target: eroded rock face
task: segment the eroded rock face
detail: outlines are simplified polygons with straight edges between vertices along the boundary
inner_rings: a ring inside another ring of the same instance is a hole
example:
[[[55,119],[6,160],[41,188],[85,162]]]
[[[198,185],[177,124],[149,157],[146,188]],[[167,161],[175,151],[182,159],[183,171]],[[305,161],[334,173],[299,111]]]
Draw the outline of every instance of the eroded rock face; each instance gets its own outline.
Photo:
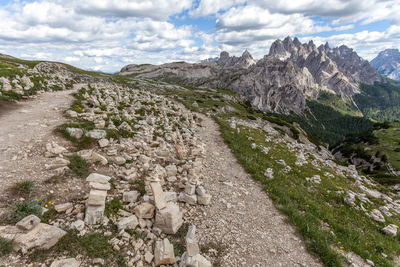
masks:
[[[371,62],[371,64],[378,72],[379,73],[384,75],[392,79],[396,80],[400,80],[400,51],[397,49],[386,49],[378,54]]]

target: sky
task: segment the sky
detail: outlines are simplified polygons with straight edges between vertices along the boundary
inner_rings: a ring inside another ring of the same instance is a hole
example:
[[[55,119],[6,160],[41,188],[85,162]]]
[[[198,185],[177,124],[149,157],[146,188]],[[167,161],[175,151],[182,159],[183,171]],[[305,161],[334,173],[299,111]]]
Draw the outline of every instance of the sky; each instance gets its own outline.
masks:
[[[25,59],[60,61],[85,69],[108,72],[118,72],[124,65],[145,63],[158,64],[176,61],[197,62],[203,59],[219,56],[221,51],[226,51],[233,55],[241,55],[246,48],[257,60],[268,53],[271,43],[277,39],[283,39],[287,36],[298,37],[303,43],[313,39],[317,45],[327,42],[332,47],[344,44],[356,50],[363,59],[371,60],[381,51],[387,48],[400,48],[400,0],[83,0],[0,0],[0,53],[6,54]]]

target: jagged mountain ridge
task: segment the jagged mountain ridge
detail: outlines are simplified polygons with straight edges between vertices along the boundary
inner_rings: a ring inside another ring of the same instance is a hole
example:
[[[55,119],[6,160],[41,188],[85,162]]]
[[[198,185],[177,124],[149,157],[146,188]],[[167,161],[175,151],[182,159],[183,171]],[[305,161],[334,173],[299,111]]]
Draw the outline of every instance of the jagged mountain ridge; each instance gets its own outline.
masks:
[[[383,51],[382,51],[371,61],[371,65],[381,74],[386,76],[392,79],[400,81],[400,51],[397,49],[387,49]]]
[[[247,50],[240,57],[230,56],[228,52],[222,52],[217,62],[206,62],[194,64],[184,63],[169,63],[158,66],[150,65],[129,65],[122,68],[121,75],[133,75],[140,78],[155,78],[171,82],[177,82],[190,85],[218,88],[224,88],[236,91],[249,99],[255,107],[261,110],[282,113],[294,112],[300,114],[306,110],[306,98],[316,99],[321,91],[328,91],[343,97],[351,97],[355,94],[360,93],[359,83],[373,84],[375,82],[386,82],[368,62],[359,57],[356,52],[345,46],[331,49],[328,44],[317,48],[312,41],[303,44],[296,38],[287,37],[282,41],[278,39],[271,46],[269,53],[260,60],[255,60]]]

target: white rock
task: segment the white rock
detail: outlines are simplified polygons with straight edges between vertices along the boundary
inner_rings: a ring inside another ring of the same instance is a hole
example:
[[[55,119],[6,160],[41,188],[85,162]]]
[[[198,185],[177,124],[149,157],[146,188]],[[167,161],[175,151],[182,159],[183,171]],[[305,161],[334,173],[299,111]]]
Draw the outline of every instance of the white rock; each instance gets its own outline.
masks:
[[[85,225],[84,221],[80,220],[78,220],[74,222],[71,225],[71,229],[75,229],[80,232],[80,231],[84,230]]]
[[[66,232],[54,226],[49,225],[40,223],[28,232],[20,229],[15,226],[0,226],[0,237],[5,239],[14,241],[14,247],[13,247],[15,251],[20,251],[24,254],[30,249],[34,248],[37,249],[48,249],[55,245],[61,237],[63,237],[66,233]]]
[[[167,238],[165,238],[161,241],[157,241],[155,247],[154,255],[155,259],[154,258],[156,267],[157,266],[164,265],[171,265],[175,264],[176,261],[174,253],[174,248]]]
[[[154,226],[160,229],[165,233],[170,234],[175,234],[181,226],[183,222],[182,215],[183,215],[179,208],[179,206],[173,203],[169,202],[165,208],[156,212],[156,217]]]
[[[86,179],[87,182],[93,182],[104,183],[108,183],[108,182],[111,178],[111,177],[104,175],[96,173],[91,173]]]
[[[183,193],[183,192],[179,194],[178,199],[179,201],[187,203],[191,205],[195,205],[197,202],[197,196],[195,195],[189,195],[185,193]]]
[[[101,148],[107,147],[109,144],[109,140],[104,138],[103,138],[99,140],[98,143]]]
[[[87,136],[94,139],[102,139],[106,137],[107,135],[106,131],[102,130],[94,129],[96,130],[92,130],[86,133],[86,137]]]
[[[384,232],[388,235],[395,237],[397,234],[397,232],[398,226],[393,224],[390,224],[384,228],[383,229]]]
[[[163,191],[161,186],[160,183],[151,183],[150,186],[153,193],[155,205],[157,209],[162,209],[166,207],[166,202],[165,200]]]
[[[124,217],[117,222],[118,230],[127,229],[135,229],[139,223],[137,217],[134,215],[128,217]]]
[[[189,257],[192,257],[200,253],[195,231],[196,231],[196,229],[195,225],[190,225],[188,229],[188,230],[185,241],[186,241],[186,252]]]
[[[139,205],[134,208],[134,211],[136,215],[139,219],[152,219],[154,215],[155,206],[147,202],[145,202]]]
[[[69,258],[67,259],[56,260],[49,266],[52,267],[79,267],[81,263],[74,258]]]
[[[60,213],[63,212],[67,211],[69,209],[73,208],[73,207],[72,203],[62,203],[64,204],[60,204],[55,206],[55,210]]]
[[[133,203],[137,201],[137,200],[140,195],[140,193],[138,191],[134,190],[132,191],[124,192],[123,195],[123,202]]]
[[[30,231],[31,230],[39,224],[41,220],[37,216],[33,215],[30,215],[26,217],[19,221],[16,225],[19,229],[24,230]]]
[[[83,130],[79,128],[73,128],[67,127],[66,130],[69,135],[78,139],[82,138],[82,137],[84,134]]]
[[[269,179],[273,179],[274,178],[273,175],[273,169],[271,168],[267,168],[265,172],[264,171],[264,176]]]
[[[380,211],[376,209],[373,209],[369,215],[369,217],[375,220],[376,221],[381,222],[385,222],[385,218],[384,217]]]

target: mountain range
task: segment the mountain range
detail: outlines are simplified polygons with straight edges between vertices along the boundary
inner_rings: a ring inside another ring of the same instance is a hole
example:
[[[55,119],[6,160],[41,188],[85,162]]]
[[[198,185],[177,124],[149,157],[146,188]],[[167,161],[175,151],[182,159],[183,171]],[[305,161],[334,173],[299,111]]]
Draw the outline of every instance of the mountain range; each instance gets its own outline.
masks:
[[[228,52],[223,51],[217,61],[192,64],[182,62],[165,64],[157,66],[151,65],[139,65],[131,64],[121,69],[121,75],[133,75],[139,78],[156,78],[161,80],[178,82],[184,84],[215,88],[226,88],[237,92],[249,99],[256,108],[268,112],[274,112],[288,114],[292,112],[302,115],[307,109],[307,99],[317,100],[322,91],[337,95],[341,98],[348,98],[352,99],[354,95],[362,93],[360,84],[374,85],[374,83],[386,83],[386,79],[379,74],[367,61],[358,56],[354,50],[344,45],[336,48],[330,48],[328,44],[322,45],[318,47],[311,41],[307,43],[302,43],[296,38],[287,37],[283,41],[278,39],[271,46],[269,53],[259,60],[255,60],[247,50],[240,57],[230,56]]]
[[[395,80],[400,80],[400,53],[398,49],[386,49],[378,54],[376,58],[374,58],[371,62],[371,64],[378,72],[379,73],[388,77]]]

